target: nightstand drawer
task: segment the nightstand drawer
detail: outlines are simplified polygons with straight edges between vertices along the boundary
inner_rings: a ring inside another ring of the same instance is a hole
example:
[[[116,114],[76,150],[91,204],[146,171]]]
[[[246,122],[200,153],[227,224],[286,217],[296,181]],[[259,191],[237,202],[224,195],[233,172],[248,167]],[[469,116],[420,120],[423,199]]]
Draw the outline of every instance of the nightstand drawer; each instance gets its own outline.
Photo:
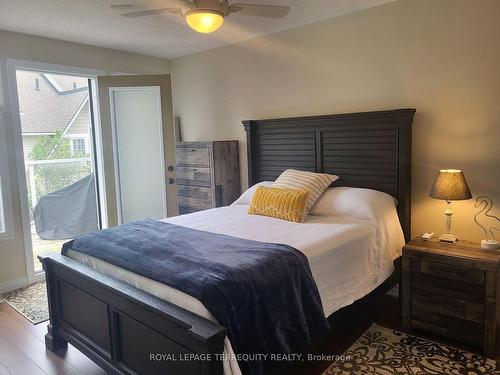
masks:
[[[483,345],[483,337],[481,334],[480,336],[468,333],[462,329],[460,330],[449,329],[439,324],[433,324],[425,322],[411,319],[411,324],[412,328],[430,333],[441,337],[458,341],[464,343],[480,347],[484,346]]]
[[[412,296],[411,301],[411,315],[414,316],[414,310],[423,309],[433,311],[440,314],[465,320],[483,324],[484,320],[484,304],[476,303],[455,298],[438,295],[420,295],[415,292]]]
[[[434,310],[418,306],[413,306],[412,311],[411,318],[414,322],[419,321],[456,331],[461,331],[469,335],[474,340],[468,340],[480,344],[483,338],[484,324],[477,322],[449,316],[435,311]]]
[[[413,263],[414,270],[423,274],[461,281],[466,281],[469,283],[484,285],[485,279],[484,271],[476,269],[458,267],[454,265],[436,262],[431,262],[423,260],[411,262]]]
[[[448,297],[480,304],[484,304],[485,290],[485,286],[471,283],[465,281],[461,281],[439,277],[432,276],[419,272],[413,272],[411,280],[412,288],[416,294],[422,295],[441,296]]]

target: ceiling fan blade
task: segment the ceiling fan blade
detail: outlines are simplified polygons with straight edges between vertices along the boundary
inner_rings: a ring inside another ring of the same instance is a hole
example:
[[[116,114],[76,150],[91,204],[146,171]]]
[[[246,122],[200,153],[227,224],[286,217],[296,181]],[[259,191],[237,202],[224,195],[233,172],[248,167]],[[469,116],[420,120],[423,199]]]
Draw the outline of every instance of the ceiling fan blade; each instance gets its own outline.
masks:
[[[161,9],[147,10],[134,12],[126,13],[122,14],[123,17],[127,17],[130,18],[146,16],[159,14],[163,13],[167,13],[182,14],[182,12],[180,8],[159,8]]]
[[[122,10],[135,8],[138,7],[134,4],[116,4],[109,6],[113,9]]]
[[[283,18],[289,13],[290,7],[288,6],[264,5],[252,4],[240,3],[236,3],[229,6],[229,13],[236,13],[255,16],[275,18]]]

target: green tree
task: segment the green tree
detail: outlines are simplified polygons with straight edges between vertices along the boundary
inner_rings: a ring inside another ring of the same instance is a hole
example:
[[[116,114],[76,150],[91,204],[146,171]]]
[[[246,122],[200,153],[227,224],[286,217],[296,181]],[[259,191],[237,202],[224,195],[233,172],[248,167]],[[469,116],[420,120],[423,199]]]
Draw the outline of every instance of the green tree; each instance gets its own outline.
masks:
[[[71,153],[69,140],[63,137],[62,131],[57,131],[55,135],[46,135],[38,137],[34,145],[30,154],[30,160],[37,160],[62,159],[76,157],[81,157],[84,155],[72,155]]]
[[[35,182],[37,197],[39,197],[62,188],[71,184],[91,173],[91,165],[90,161],[76,161],[69,163],[56,163],[35,165]],[[89,156],[82,153],[71,153],[70,140],[63,137],[62,132],[58,131],[54,136],[42,136],[38,137],[29,156],[29,160],[50,160],[79,158]],[[29,199],[31,203],[31,193]]]

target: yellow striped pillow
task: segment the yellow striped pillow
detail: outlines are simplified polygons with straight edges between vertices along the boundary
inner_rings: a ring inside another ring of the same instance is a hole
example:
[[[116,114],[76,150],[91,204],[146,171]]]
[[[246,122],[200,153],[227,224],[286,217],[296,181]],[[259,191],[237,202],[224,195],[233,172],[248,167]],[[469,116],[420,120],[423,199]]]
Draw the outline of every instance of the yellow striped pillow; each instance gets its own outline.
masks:
[[[310,194],[306,203],[305,217],[308,214],[314,204],[322,194],[330,185],[333,182],[339,178],[338,176],[330,174],[295,170],[291,169],[285,170],[271,186],[274,188],[293,189],[308,190]]]
[[[282,189],[269,187],[259,186],[253,196],[248,212],[249,214],[273,217],[294,222],[303,222],[306,216],[305,210],[307,199],[310,193],[306,190],[302,190]]]

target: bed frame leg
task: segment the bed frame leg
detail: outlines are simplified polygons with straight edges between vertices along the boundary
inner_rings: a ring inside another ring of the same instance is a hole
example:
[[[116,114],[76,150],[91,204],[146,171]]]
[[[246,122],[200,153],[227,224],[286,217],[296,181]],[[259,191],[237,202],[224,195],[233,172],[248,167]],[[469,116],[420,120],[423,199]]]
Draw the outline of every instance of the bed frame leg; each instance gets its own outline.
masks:
[[[64,350],[67,348],[68,342],[61,337],[57,334],[57,329],[56,329],[50,324],[48,324],[47,328],[48,332],[45,336],[45,343],[46,347],[49,351],[54,352],[64,349]]]

